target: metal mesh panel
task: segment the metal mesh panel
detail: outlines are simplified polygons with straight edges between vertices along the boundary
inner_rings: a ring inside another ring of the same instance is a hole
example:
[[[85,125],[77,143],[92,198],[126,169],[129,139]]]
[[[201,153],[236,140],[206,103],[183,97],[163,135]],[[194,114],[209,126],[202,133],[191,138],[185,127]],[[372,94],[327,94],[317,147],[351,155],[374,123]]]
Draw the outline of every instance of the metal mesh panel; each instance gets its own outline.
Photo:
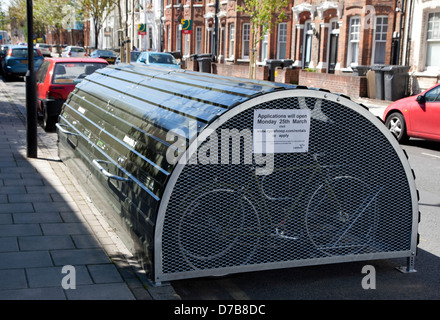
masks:
[[[217,129],[217,136],[221,137],[221,130],[236,130],[252,129],[254,109],[312,109],[309,148],[307,153],[275,153],[273,174],[262,176],[255,175],[256,163],[246,164],[244,150],[252,146],[252,140],[241,138],[240,161],[234,159],[231,151],[228,164],[186,165],[179,176],[169,200],[164,220],[162,240],[162,274],[179,274],[196,270],[215,270],[242,266],[261,265],[268,267],[287,262],[308,261],[313,264],[331,257],[371,255],[376,253],[404,251],[410,249],[413,216],[410,189],[405,171],[399,158],[388,140],[376,126],[357,112],[341,104],[327,100],[305,97],[292,97],[269,101],[248,109],[236,115]],[[219,140],[218,151],[222,148]]]

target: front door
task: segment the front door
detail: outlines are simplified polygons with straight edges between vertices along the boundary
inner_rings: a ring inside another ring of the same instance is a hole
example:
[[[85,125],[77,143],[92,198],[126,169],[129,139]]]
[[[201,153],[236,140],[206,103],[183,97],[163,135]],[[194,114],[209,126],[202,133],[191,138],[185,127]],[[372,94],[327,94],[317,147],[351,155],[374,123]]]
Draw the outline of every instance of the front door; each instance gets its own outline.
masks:
[[[311,60],[312,41],[313,33],[310,22],[305,22],[304,35],[303,56],[303,66],[304,68],[308,68],[310,64]]]
[[[332,34],[330,35],[329,60],[329,66],[328,73],[334,74],[336,65],[337,64],[338,46],[339,34]]]

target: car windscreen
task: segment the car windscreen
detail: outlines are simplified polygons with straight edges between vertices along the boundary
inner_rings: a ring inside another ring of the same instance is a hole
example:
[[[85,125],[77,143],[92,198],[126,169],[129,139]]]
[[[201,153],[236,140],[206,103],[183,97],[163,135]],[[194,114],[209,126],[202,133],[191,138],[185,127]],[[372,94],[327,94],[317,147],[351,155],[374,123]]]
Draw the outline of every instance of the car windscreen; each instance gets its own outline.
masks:
[[[107,64],[101,63],[77,62],[79,63],[65,62],[67,63],[57,63],[55,66],[52,79],[52,83],[57,84],[75,84],[81,82],[86,76],[91,74],[95,71],[99,69],[103,68],[107,66]]]
[[[169,64],[177,64],[177,63],[173,56],[169,55],[157,54],[150,54],[149,57],[149,63]]]
[[[115,54],[111,51],[107,50],[101,50],[103,51],[99,51],[97,52],[99,56],[104,56],[113,57],[114,55]]]
[[[71,50],[73,52],[85,52],[85,49],[83,48],[72,47]]]
[[[131,54],[131,61],[136,61],[141,53],[140,51],[132,51]]]

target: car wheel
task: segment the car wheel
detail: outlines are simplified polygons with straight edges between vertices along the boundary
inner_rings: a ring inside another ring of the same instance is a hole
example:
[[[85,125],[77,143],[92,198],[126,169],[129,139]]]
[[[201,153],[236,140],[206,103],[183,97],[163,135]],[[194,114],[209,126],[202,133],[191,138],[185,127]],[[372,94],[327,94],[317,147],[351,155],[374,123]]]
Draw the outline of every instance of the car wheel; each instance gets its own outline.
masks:
[[[44,108],[43,119],[43,127],[46,132],[51,132],[55,130],[56,118],[48,115],[47,108]]]
[[[388,129],[396,138],[399,143],[404,143],[408,141],[409,139],[408,134],[407,136],[406,124],[405,120],[402,114],[398,112],[394,112],[387,117],[385,124]]]
[[[4,78],[5,82],[11,82],[12,80],[12,76],[7,74],[8,73],[4,72]]]

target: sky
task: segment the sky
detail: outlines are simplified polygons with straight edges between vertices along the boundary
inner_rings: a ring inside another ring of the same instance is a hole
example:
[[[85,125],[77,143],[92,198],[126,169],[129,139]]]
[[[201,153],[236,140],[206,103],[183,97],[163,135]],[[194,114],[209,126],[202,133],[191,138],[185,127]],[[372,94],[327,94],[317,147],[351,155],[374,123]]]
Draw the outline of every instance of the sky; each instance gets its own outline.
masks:
[[[1,0],[0,2],[2,6],[2,8],[5,12],[9,6],[10,2],[10,0]]]

